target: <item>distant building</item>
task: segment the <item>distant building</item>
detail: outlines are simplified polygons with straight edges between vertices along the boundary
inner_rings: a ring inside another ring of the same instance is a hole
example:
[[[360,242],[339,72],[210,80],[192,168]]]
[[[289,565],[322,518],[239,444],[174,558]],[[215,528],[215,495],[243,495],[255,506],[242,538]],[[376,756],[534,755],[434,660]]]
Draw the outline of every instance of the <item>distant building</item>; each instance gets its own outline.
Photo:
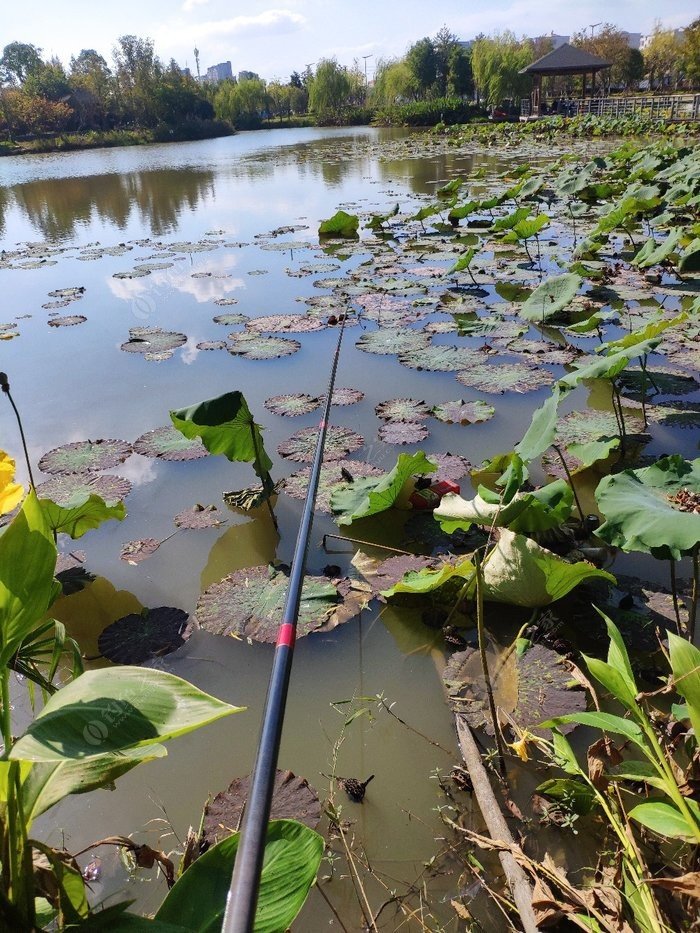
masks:
[[[639,48],[642,52],[646,50],[654,38],[654,34],[641,35]],[[684,29],[667,30],[672,33],[674,41],[678,44],[683,43],[685,31]]]
[[[570,36],[566,35],[559,35],[552,32],[551,34],[534,37],[532,41],[538,43],[546,41],[550,41],[552,44],[552,50],[555,50],[559,48],[563,45],[569,43]]]
[[[255,72],[244,70],[238,71],[237,79],[239,82],[259,79],[259,75]]]
[[[206,72],[205,79],[207,83],[217,83],[224,80],[232,79],[233,75],[230,60],[213,66],[208,67]]]
[[[642,35],[641,33],[632,33],[622,30],[621,34],[626,40],[629,48],[639,50],[641,45]]]

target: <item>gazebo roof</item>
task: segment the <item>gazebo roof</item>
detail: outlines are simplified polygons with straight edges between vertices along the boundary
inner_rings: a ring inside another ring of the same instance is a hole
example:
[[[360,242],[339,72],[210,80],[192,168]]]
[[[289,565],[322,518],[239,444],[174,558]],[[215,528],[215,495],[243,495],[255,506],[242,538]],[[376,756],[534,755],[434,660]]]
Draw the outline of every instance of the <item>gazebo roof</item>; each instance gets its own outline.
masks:
[[[543,75],[580,74],[597,71],[611,67],[612,63],[589,53],[582,49],[566,43],[548,53],[521,70],[519,74],[538,74]]]

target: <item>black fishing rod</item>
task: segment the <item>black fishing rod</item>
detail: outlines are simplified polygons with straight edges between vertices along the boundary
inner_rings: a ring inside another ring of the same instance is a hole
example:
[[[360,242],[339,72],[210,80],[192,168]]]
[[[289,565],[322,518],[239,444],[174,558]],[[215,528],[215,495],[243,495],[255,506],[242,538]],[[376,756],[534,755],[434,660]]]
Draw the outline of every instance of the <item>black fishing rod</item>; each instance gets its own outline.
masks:
[[[346,317],[342,313],[340,330],[333,360],[323,414],[321,418],[307,490],[290,570],[289,584],[276,644],[256,758],[223,922],[222,933],[251,933],[254,923],[265,843],[291,670],[303,580],[332,400]]]

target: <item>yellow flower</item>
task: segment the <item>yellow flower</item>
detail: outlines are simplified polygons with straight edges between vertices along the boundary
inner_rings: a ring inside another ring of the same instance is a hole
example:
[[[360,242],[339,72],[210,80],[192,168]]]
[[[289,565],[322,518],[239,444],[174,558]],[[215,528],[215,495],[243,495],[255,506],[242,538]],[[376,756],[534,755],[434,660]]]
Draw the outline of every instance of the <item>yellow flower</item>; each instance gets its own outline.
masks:
[[[520,739],[513,743],[509,743],[509,747],[513,749],[518,756],[523,761],[528,761],[529,757],[527,749],[528,745],[535,740],[534,736],[526,730],[522,734]]]
[[[23,487],[19,484],[13,482],[15,470],[15,461],[4,452],[0,450],[0,515],[11,512],[21,500],[24,492]]]

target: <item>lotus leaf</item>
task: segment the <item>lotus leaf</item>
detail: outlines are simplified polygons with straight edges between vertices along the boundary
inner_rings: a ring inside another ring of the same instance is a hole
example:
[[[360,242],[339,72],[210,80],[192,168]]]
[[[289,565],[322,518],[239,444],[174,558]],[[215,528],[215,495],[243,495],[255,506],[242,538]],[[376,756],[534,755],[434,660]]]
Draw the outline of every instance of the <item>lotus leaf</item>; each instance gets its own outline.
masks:
[[[234,636],[272,644],[276,642],[288,588],[288,576],[284,573],[265,566],[238,570],[206,589],[199,599],[196,611],[196,620],[200,627],[214,634]],[[324,577],[307,575],[304,580],[298,617],[297,638],[319,630],[327,631],[348,618],[343,618],[343,599],[336,584]]]
[[[269,471],[272,464],[264,448],[260,426],[256,424],[241,392],[235,391],[169,413],[175,428],[188,438],[200,437],[207,450],[214,454],[224,454],[230,461],[242,461],[252,463],[260,479],[266,484],[269,480]]]
[[[321,818],[321,807],[317,791],[311,787],[306,779],[295,775],[290,771],[276,769],[270,815],[270,820],[287,819],[294,819],[315,830]],[[234,779],[226,790],[219,793],[207,803],[204,811],[203,836],[210,847],[239,830],[250,790],[251,776]]]
[[[408,421],[413,422],[420,421],[428,418],[430,414],[430,408],[424,401],[420,401],[408,398],[398,398],[385,401],[378,404],[375,408],[375,412],[378,418],[393,422],[404,422]]]
[[[407,352],[416,353],[422,353],[428,345],[429,337],[417,330],[405,329],[399,329],[379,328],[378,330],[369,332],[362,335],[356,344],[357,348],[365,352],[383,355],[395,354]]]
[[[521,654],[512,646],[490,661],[492,687],[497,708],[504,714],[501,725],[505,727],[512,720],[519,729],[542,735],[549,735],[544,730],[536,728],[543,720],[576,711],[583,711],[586,707],[586,696],[583,690],[571,688],[572,679],[561,656],[541,644],[534,644]],[[472,728],[481,729],[492,735],[493,730],[478,649],[471,647],[452,655],[443,673],[443,681],[447,690],[448,703],[457,714],[464,716]],[[574,727],[570,724],[564,731],[569,731]]]
[[[304,393],[274,396],[269,398],[264,403],[266,408],[273,413],[282,416],[300,416],[311,412],[318,408],[321,403],[321,399]]]
[[[188,614],[180,609],[169,607],[159,607],[128,615],[117,620],[102,631],[98,638],[98,646],[100,653],[111,661],[118,664],[140,664],[155,656],[160,657],[180,648],[190,636],[191,628],[187,624]]]
[[[483,352],[464,346],[437,344],[417,347],[399,353],[399,362],[403,365],[413,369],[429,371],[454,372],[470,367],[483,366]]]
[[[324,457],[327,461],[344,459],[348,454],[357,450],[364,445],[364,438],[360,435],[346,427],[330,425],[327,429],[324,451]],[[312,427],[301,430],[278,446],[278,451],[280,455],[295,462],[311,462],[313,458],[318,435],[318,428]]]
[[[595,533],[603,540],[625,551],[641,551],[662,559],[678,559],[692,552],[700,541],[700,459],[686,461],[678,454],[661,459],[651,466],[635,470],[628,470],[602,479],[596,490],[596,500],[606,520]]]
[[[437,482],[445,480],[455,481],[460,479],[468,473],[472,467],[470,462],[463,457],[449,453],[439,454],[431,453],[429,456],[431,462],[437,464],[437,470],[433,479]]]
[[[46,473],[55,474],[84,473],[90,471],[98,471],[111,468],[125,461],[133,451],[131,445],[125,441],[109,439],[101,439],[94,441],[89,440],[70,443],[54,449],[43,455],[38,464],[41,471]]]
[[[407,480],[415,474],[435,473],[436,465],[428,459],[421,450],[412,455],[400,454],[393,469],[379,478],[369,478],[359,479],[346,487],[334,491],[331,497],[331,509],[335,513],[338,525],[351,524],[354,520],[372,515],[386,510],[396,502]]]
[[[132,486],[131,482],[125,478],[109,474],[96,475],[89,473],[79,474],[62,474],[54,476],[37,487],[37,495],[42,499],[51,500],[59,506],[69,509],[84,502],[92,496],[100,497],[108,506],[112,506],[125,498],[130,493]]]
[[[122,350],[143,355],[145,359],[158,361],[171,358],[176,349],[182,346],[188,341],[185,334],[163,330],[158,327],[138,327],[129,329],[130,340],[120,346]]]
[[[318,232],[320,237],[337,237],[356,238],[359,225],[359,218],[355,215],[351,215],[341,209],[329,219],[320,224]]]
[[[520,312],[525,319],[533,321],[547,320],[561,313],[572,301],[583,281],[576,273],[565,273],[559,276],[549,278],[534,290],[521,307]]]
[[[485,422],[491,419],[495,413],[495,407],[483,401],[466,401],[459,399],[439,404],[432,409],[432,415],[439,420],[449,424],[457,423],[463,425]]]
[[[417,443],[425,439],[429,433],[428,429],[423,422],[411,421],[402,421],[400,422],[388,422],[380,427],[378,433],[379,438],[386,443],[401,445]]]
[[[317,331],[323,329],[325,325],[320,319],[305,315],[287,314],[276,314],[263,316],[247,320],[246,331],[250,333],[297,333]]]
[[[203,458],[210,454],[199,437],[187,438],[170,424],[150,431],[143,434],[134,443],[134,451],[140,455],[169,461],[185,461]]]
[[[364,397],[364,392],[358,389],[344,387],[334,389],[331,402],[333,406],[345,406],[355,404],[361,401]]]
[[[488,527],[507,527],[513,531],[531,533],[557,527],[570,517],[573,501],[573,494],[569,485],[561,479],[532,492],[517,493],[505,504],[499,495],[481,486],[477,495],[471,501],[454,494],[445,495],[433,513],[436,520],[440,522],[442,529],[450,535],[457,530],[468,530],[474,524]]]
[[[193,507],[185,510],[177,514],[174,519],[174,524],[179,528],[194,530],[216,527],[226,522],[226,518],[222,518],[218,509],[213,505],[203,506],[198,504]]]
[[[63,327],[74,326],[86,322],[87,318],[83,315],[66,315],[68,316],[54,317],[47,322],[49,326],[56,327]]]
[[[331,513],[330,499],[335,489],[344,489],[351,485],[348,475],[355,479],[361,477],[374,477],[382,475],[382,471],[368,463],[364,461],[339,460],[321,465],[315,508],[317,512]],[[282,490],[295,499],[304,500],[309,488],[310,467],[305,467],[283,480],[281,485]]]
[[[459,382],[465,386],[489,393],[500,394],[510,391],[524,393],[542,388],[552,384],[554,377],[550,371],[539,367],[522,363],[505,363],[498,365],[487,363],[482,363],[478,366],[457,373],[456,377]]]
[[[60,505],[50,499],[40,499],[40,504],[50,528],[57,534],[62,533],[67,534],[74,539],[80,538],[89,530],[97,528],[104,522],[110,519],[123,520],[126,515],[123,503],[119,502],[113,505],[109,505],[98,495],[92,493],[80,499],[76,497],[71,500],[70,506]]]
[[[301,344],[297,341],[290,338],[261,336],[250,333],[235,333],[230,336],[232,342],[227,349],[231,354],[254,360],[267,360],[295,354],[301,348]]]

